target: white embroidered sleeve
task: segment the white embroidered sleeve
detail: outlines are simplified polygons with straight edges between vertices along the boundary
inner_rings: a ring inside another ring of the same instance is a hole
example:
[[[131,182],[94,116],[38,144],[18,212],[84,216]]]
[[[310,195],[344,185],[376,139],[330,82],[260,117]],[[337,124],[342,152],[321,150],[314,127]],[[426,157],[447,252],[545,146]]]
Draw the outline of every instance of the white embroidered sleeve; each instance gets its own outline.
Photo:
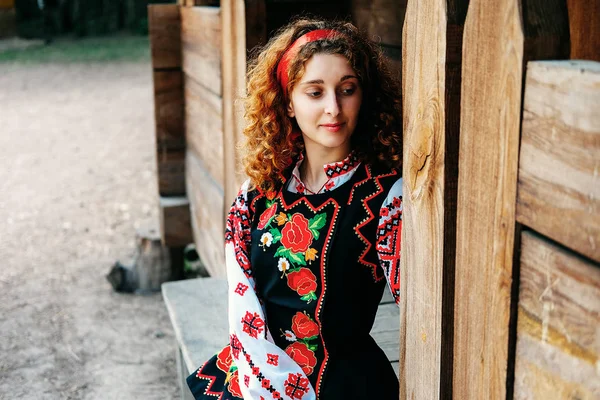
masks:
[[[383,203],[381,208],[376,243],[376,247],[380,263],[386,277],[388,284],[390,290],[396,303],[399,304],[400,296],[400,262],[402,219],[402,178],[399,178],[392,187]]]
[[[258,400],[263,399],[293,399],[312,400],[316,398],[315,393],[307,377],[299,365],[274,343],[267,327],[263,308],[256,293],[249,256],[250,245],[251,213],[248,198],[249,181],[245,181],[228,215],[226,234],[225,255],[228,279],[229,323],[231,353],[238,370],[240,386],[244,399]]]

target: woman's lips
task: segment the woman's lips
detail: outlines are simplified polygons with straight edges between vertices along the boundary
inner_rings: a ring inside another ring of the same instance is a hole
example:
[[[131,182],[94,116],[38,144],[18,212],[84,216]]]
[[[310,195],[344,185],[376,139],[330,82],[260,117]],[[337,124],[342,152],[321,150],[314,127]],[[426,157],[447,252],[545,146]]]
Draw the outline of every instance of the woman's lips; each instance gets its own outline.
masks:
[[[335,132],[339,131],[344,124],[345,123],[338,123],[334,124],[322,124],[321,126],[325,128],[327,130],[331,132]]]

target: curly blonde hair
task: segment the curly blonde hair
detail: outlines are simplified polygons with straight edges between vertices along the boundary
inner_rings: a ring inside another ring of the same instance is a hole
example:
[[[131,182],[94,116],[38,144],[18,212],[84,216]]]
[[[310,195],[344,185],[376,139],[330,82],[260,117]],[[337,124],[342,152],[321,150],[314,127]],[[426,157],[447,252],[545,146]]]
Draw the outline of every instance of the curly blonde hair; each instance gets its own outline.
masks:
[[[380,163],[398,171],[402,166],[402,120],[399,82],[393,77],[379,46],[368,39],[349,22],[313,19],[297,19],[281,29],[261,50],[250,66],[247,79],[247,96],[245,100],[245,117],[247,124],[244,130],[244,139],[240,146],[244,168],[253,186],[266,190],[278,190],[283,182],[282,174],[305,148],[301,135],[291,134],[299,129],[294,119],[288,117],[286,105],[289,101],[285,93],[291,93],[294,86],[303,76],[305,63],[316,53],[340,54],[346,57],[357,75],[363,91],[363,97],[357,126],[351,138],[351,146],[359,160],[369,163]],[[278,83],[276,71],[279,62],[285,52],[295,40],[306,33],[318,29],[331,29],[341,34],[304,44],[290,65],[287,92]]]

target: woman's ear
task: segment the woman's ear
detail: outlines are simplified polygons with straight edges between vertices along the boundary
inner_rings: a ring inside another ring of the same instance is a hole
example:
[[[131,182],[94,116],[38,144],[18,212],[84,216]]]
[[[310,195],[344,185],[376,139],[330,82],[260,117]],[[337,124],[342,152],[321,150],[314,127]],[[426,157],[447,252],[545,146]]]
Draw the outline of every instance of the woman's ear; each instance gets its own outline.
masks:
[[[288,104],[287,111],[287,113],[290,118],[294,118],[295,116],[295,114],[293,106],[291,100]]]

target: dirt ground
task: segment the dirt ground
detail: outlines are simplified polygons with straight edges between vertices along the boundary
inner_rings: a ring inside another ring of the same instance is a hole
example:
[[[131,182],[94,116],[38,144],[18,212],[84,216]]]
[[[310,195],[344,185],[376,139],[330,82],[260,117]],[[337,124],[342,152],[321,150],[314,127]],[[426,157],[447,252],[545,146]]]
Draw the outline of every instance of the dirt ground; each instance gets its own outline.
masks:
[[[128,265],[135,251],[135,228],[158,223],[151,70],[149,63],[135,63],[28,65],[0,64],[0,399],[172,399],[178,396],[173,332],[160,294],[140,296],[115,293],[104,277],[117,258]]]

